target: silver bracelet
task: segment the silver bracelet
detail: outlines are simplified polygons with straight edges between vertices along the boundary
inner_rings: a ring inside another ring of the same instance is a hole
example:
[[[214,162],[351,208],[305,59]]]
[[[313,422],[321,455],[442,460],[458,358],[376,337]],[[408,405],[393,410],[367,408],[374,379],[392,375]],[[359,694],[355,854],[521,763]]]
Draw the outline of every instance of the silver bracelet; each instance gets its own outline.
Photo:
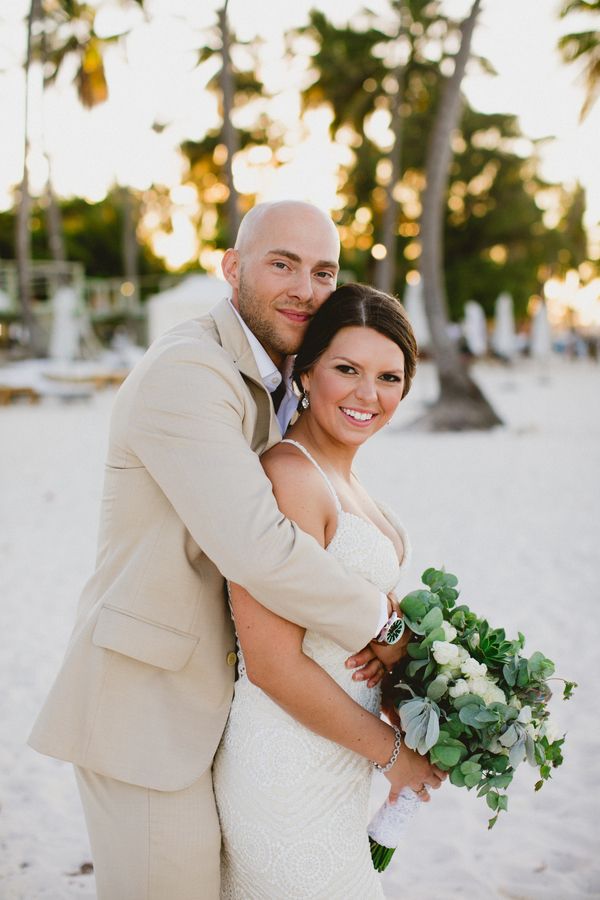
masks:
[[[395,744],[390,758],[388,762],[385,766],[382,766],[376,762],[373,762],[373,766],[380,772],[384,774],[388,772],[394,765],[399,755],[402,744],[402,737],[400,729],[395,726],[391,726],[394,728],[395,736]]]

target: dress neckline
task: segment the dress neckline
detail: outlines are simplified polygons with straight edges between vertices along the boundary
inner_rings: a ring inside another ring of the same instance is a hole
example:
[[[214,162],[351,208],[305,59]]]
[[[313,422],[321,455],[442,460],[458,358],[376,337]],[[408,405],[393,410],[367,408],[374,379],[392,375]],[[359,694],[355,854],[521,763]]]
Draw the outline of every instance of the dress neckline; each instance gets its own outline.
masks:
[[[349,511],[344,510],[342,506],[336,491],[331,481],[320,465],[304,445],[299,442],[289,438],[284,438],[280,443],[288,443],[293,445],[298,448],[315,467],[320,473],[328,487],[335,501],[338,518],[335,531],[325,548],[328,549],[339,534],[341,526],[341,517],[344,516],[352,518],[361,522],[377,532],[377,534],[389,544],[392,549],[399,568],[401,568],[402,563],[398,557],[398,553],[393,541],[373,522],[369,519],[365,517]]]

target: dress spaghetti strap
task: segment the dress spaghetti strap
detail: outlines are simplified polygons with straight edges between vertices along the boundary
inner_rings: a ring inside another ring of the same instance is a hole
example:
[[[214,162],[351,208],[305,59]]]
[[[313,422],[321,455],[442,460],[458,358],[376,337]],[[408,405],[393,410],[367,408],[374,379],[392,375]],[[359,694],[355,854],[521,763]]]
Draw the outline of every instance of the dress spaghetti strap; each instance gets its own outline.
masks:
[[[342,513],[342,507],[336,492],[330,479],[304,445],[292,439],[283,439],[280,443],[288,443],[293,445],[299,449],[309,460],[314,465],[321,475],[329,489],[335,501],[336,509],[338,513]]]

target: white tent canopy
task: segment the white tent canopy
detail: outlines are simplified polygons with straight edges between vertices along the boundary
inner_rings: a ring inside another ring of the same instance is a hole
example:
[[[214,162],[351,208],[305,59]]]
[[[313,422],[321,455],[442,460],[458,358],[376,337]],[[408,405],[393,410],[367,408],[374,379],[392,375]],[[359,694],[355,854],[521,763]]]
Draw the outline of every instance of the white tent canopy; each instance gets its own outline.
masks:
[[[148,338],[150,343],[167,331],[183,321],[203,315],[222,299],[231,295],[231,288],[225,281],[208,275],[196,274],[187,277],[176,286],[153,296],[147,300],[148,320]]]

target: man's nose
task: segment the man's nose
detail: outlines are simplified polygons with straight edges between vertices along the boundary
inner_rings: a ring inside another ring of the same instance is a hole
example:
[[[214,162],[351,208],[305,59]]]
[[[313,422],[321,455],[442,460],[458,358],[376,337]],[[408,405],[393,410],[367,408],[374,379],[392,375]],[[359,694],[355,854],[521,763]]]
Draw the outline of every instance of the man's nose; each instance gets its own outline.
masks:
[[[313,298],[313,285],[312,274],[310,271],[299,268],[296,273],[296,278],[291,286],[290,293],[298,299],[305,302],[310,302]]]

